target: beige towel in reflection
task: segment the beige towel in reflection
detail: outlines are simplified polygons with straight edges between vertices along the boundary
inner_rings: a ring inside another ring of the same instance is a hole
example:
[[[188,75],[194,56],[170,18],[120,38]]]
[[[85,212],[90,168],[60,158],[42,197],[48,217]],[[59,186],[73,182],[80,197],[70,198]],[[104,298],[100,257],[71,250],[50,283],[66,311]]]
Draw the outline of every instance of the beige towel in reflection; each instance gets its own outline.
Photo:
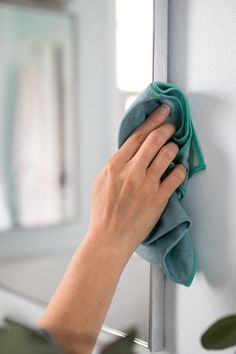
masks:
[[[19,225],[25,227],[43,226],[50,224],[59,223],[62,219],[62,196],[60,182],[61,169],[60,150],[60,124],[58,124],[59,113],[58,90],[59,85],[56,67],[56,47],[52,44],[43,43],[32,46],[29,50],[28,58],[24,62],[20,70],[18,100],[16,113],[15,136],[14,163],[15,168],[16,188],[17,216]]]

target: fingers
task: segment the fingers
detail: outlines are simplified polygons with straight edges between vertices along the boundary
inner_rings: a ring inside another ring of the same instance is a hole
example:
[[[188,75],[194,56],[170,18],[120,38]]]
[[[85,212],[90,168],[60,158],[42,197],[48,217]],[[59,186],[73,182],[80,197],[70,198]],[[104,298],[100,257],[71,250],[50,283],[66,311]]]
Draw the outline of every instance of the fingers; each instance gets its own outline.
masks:
[[[162,104],[136,129],[121,147],[116,154],[121,158],[126,161],[130,160],[135,154],[143,143],[146,138],[150,132],[157,128],[164,123],[165,120],[168,116],[170,112],[170,109],[168,105]]]
[[[168,176],[164,179],[160,185],[158,192],[160,198],[165,201],[169,199],[173,193],[183,182],[186,176],[187,171],[183,164],[179,164],[172,170]]]
[[[135,163],[137,167],[141,167],[143,169],[147,169],[152,160],[153,160],[159,151],[167,141],[173,135],[175,131],[175,127],[173,124],[169,123],[164,123],[158,128],[152,131],[147,137],[137,152],[132,159],[132,163],[133,161]],[[162,159],[167,158],[169,157],[169,150],[165,149],[164,150],[162,154]],[[168,152],[168,156],[166,157],[166,156]]]
[[[148,168],[148,173],[156,179],[160,179],[170,164],[175,158],[178,153],[179,149],[178,145],[173,142],[169,142],[168,144],[164,145],[161,149]]]

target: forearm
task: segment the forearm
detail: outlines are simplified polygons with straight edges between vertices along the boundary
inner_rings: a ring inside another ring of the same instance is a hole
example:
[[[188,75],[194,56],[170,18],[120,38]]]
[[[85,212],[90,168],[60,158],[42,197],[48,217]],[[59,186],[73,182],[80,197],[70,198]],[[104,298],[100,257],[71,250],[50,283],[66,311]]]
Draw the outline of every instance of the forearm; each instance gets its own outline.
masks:
[[[171,123],[163,123],[170,112],[162,105],[130,136],[122,146],[105,165],[93,184],[92,203],[88,235],[75,253],[65,274],[54,296],[45,312],[38,323],[42,327],[49,329],[63,346],[66,353],[79,354],[86,354],[91,353],[108,310],[123,268],[134,251],[151,231],[160,217],[171,195],[184,180],[187,171],[180,165],[176,166],[162,182],[161,177],[177,154],[179,148],[175,143],[166,141],[173,135],[175,128]]]
[[[40,319],[38,325],[51,331],[64,348],[66,353],[86,354],[91,352],[104,321],[122,271],[130,256],[132,251],[113,244],[112,246],[105,242],[106,237],[94,237],[90,234],[85,239],[75,253],[61,282],[56,292],[49,305]]]

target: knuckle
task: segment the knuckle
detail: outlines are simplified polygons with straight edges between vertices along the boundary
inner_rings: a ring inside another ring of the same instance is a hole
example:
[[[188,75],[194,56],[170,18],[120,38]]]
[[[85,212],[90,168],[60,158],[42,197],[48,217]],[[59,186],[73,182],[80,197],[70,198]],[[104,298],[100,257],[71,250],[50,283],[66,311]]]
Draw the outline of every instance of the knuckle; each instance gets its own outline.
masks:
[[[176,143],[172,142],[168,143],[169,147],[170,145],[177,153],[179,151],[179,147]]]
[[[171,122],[165,122],[160,126],[159,130],[163,130],[166,135],[169,139],[169,135],[170,136],[174,134],[176,130],[176,126]]]
[[[174,170],[174,175],[177,180],[181,182],[185,179],[186,174],[186,170],[183,165],[177,165]]]
[[[132,166],[131,164],[126,172],[126,179],[129,184],[137,184],[140,179],[140,174],[139,174],[135,165],[136,164],[132,164]]]
[[[135,131],[132,135],[132,139],[135,141],[133,142],[142,143],[145,138],[144,133],[141,131]]]
[[[173,123],[169,122],[165,122],[167,123],[163,123],[165,124],[167,129],[169,130],[167,131],[170,131],[174,133],[176,131],[176,127]]]
[[[149,135],[149,138],[150,144],[156,146],[157,144],[159,145],[163,145],[165,143],[166,139],[166,135],[164,131],[159,129],[160,130],[156,130],[152,131]]]
[[[177,145],[173,143],[168,143],[170,144],[165,145],[162,150],[162,155],[165,159],[172,160],[176,155],[179,149]]]
[[[110,176],[113,176],[115,173],[115,162],[112,160],[110,160],[105,164],[104,169],[104,173]]]
[[[161,154],[163,158],[168,160],[172,160],[175,155],[174,151],[168,147],[164,148],[163,149],[163,150]]]
[[[133,186],[137,184],[138,179],[136,173],[133,172],[135,171],[130,171],[130,172],[127,176],[127,182],[129,186]]]

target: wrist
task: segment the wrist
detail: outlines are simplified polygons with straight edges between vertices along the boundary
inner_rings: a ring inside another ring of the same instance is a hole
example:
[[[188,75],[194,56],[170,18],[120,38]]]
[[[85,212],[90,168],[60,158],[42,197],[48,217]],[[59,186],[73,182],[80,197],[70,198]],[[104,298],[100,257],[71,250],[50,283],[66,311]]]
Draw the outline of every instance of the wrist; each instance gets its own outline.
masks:
[[[112,256],[115,261],[121,262],[124,266],[128,261],[132,255],[135,249],[129,241],[128,237],[125,239],[122,235],[118,235],[114,233],[110,233],[105,230],[99,229],[89,229],[86,235],[85,242],[93,244],[97,249],[102,251],[108,255]]]

